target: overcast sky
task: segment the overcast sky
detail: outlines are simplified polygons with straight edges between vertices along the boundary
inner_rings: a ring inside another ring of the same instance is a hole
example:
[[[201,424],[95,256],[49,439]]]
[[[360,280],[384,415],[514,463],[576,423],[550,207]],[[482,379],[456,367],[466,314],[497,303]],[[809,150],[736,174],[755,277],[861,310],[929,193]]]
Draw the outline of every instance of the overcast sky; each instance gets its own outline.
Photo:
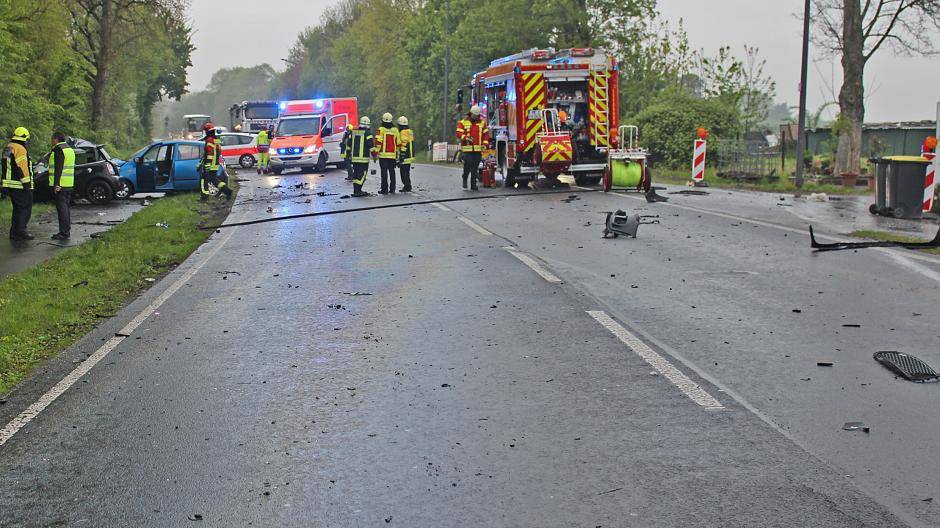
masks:
[[[224,4],[210,0],[193,0],[189,13],[196,30],[194,40],[197,47],[190,72],[191,90],[203,89],[215,71],[221,67],[248,66],[266,62],[279,69],[298,33],[308,26],[316,24],[324,8],[333,2],[329,0],[276,0],[266,3],[255,0],[226,0]],[[803,9],[801,0],[717,0],[692,2],[688,0],[659,0],[659,9],[666,18],[673,21],[683,19],[692,46],[713,52],[722,45],[729,45],[740,54],[744,45],[756,46],[767,61],[767,70],[777,82],[777,99],[796,105],[798,97],[801,21],[793,15]],[[935,117],[936,102],[939,98],[940,70],[937,66],[940,59],[895,57],[890,49],[885,49],[869,63],[866,73],[867,121],[915,120]],[[826,59],[814,49],[814,63],[811,67],[809,106],[812,112],[837,94],[840,80],[838,61]]]

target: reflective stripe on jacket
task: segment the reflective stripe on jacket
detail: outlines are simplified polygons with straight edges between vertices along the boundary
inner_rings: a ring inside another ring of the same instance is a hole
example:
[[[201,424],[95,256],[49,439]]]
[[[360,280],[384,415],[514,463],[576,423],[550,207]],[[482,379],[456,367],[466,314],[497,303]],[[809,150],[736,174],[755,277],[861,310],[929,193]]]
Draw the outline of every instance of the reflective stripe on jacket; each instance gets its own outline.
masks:
[[[50,183],[53,187],[58,186],[66,189],[74,187],[75,161],[75,152],[67,143],[61,142],[54,146],[49,158]],[[61,167],[56,160],[61,157]]]
[[[368,164],[370,160],[370,154],[373,149],[374,138],[371,132],[368,128],[357,128],[350,133],[347,146],[347,151],[350,155],[351,163]]]
[[[458,124],[456,134],[461,146],[461,151],[466,152],[481,152],[485,149],[489,142],[489,131],[486,122],[482,119],[474,122],[469,119],[462,119]]]
[[[396,159],[398,156],[399,140],[399,133],[398,129],[394,127],[388,128],[384,126],[380,126],[377,133],[375,149],[379,158],[388,159]]]
[[[23,189],[25,184],[32,185],[32,165],[26,148],[21,143],[15,142],[11,142],[5,148],[2,153],[2,159],[0,159],[0,179],[2,179],[2,188]]]
[[[400,129],[399,150],[399,159],[402,164],[411,164],[415,161],[414,148],[414,132],[409,128],[405,127]]]

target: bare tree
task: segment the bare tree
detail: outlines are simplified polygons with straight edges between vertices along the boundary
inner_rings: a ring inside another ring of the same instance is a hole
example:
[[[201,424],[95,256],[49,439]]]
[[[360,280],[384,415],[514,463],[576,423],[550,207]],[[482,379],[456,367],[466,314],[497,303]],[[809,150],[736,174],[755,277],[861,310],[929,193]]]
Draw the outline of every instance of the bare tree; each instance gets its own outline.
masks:
[[[155,29],[151,21],[164,19],[166,13],[178,13],[188,5],[188,0],[71,0],[67,3],[72,19],[72,46],[85,61],[84,73],[92,89],[91,114],[91,125],[95,130],[101,127],[105,107],[105,98],[113,64],[118,56],[129,46]]]
[[[865,114],[864,93],[864,73],[867,62],[880,50],[886,46],[897,54],[908,55],[926,55],[935,53],[931,35],[940,25],[940,0],[814,0],[814,23],[819,30],[814,37],[815,42],[835,54],[841,55],[843,81],[838,98],[840,114],[833,131],[838,133],[839,141],[835,166],[836,173],[859,174],[862,142],[862,128]]]

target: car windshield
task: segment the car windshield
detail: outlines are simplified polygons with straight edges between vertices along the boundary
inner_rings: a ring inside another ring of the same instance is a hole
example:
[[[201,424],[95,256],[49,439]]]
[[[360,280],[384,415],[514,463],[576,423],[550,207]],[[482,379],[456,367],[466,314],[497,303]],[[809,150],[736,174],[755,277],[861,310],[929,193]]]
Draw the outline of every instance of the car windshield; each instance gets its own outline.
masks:
[[[268,106],[250,106],[245,109],[245,117],[248,119],[274,119],[278,117],[278,109],[276,105],[270,105]]]
[[[322,116],[312,116],[314,117],[288,119],[280,121],[275,132],[276,136],[314,135],[319,133],[321,126]]]

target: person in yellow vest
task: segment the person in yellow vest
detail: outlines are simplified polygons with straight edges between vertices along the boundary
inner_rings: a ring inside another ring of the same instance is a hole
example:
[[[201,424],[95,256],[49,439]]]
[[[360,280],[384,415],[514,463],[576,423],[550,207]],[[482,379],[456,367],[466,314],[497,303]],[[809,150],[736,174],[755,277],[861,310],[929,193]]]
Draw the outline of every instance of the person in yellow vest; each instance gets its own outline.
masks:
[[[49,158],[49,184],[53,188],[59,228],[58,232],[51,237],[55,240],[66,240],[70,238],[70,205],[74,186],[75,164],[75,152],[67,142],[65,134],[57,131],[52,135],[52,151]]]
[[[269,133],[267,129],[263,129],[257,134],[258,161],[257,174],[267,173],[270,160],[270,156],[269,151],[271,142]]]
[[[381,175],[381,186],[379,194],[396,193],[396,169],[399,146],[399,132],[393,123],[393,117],[391,113],[386,112],[382,117],[382,122],[378,129],[376,136],[374,149],[379,160]]]
[[[490,140],[488,127],[485,120],[481,118],[481,108],[474,104],[465,118],[458,122],[456,134],[460,144],[463,160],[463,172],[462,176],[463,188],[467,189],[468,175],[470,179],[470,189],[478,191],[477,182],[479,175],[479,168],[482,158],[482,152],[488,145]]]
[[[360,119],[358,128],[351,130],[345,142],[345,151],[348,161],[352,165],[353,177],[353,197],[363,197],[371,195],[362,189],[366,180],[369,164],[374,153],[374,139],[371,130],[371,121],[366,115]]]
[[[408,120],[404,115],[398,118],[399,142],[399,148],[398,161],[402,185],[401,192],[412,192],[411,177],[411,167],[415,160],[414,149],[414,133],[409,127]]]
[[[17,127],[14,132],[10,141],[3,150],[0,160],[0,184],[12,201],[12,217],[9,238],[14,241],[22,241],[35,239],[27,230],[27,226],[31,216],[33,200],[32,191],[33,174],[31,161],[28,154],[27,145],[30,138],[30,132],[24,127]]]
[[[200,177],[200,200],[205,202],[212,193],[210,184],[214,185],[219,191],[219,195],[224,194],[227,200],[231,198],[232,192],[225,182],[220,176],[220,173],[223,169],[221,161],[222,156],[221,147],[221,143],[217,136],[217,129],[211,123],[207,123],[204,128],[206,134],[204,139],[205,143],[203,154],[198,166]]]

